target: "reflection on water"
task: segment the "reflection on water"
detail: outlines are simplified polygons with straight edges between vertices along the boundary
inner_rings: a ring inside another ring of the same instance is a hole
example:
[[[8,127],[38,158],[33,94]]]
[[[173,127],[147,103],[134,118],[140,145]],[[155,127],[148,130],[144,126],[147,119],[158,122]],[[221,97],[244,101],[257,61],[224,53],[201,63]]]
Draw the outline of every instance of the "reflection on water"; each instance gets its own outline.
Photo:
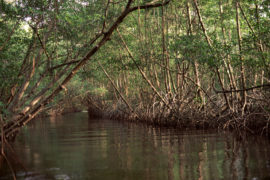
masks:
[[[175,179],[190,180],[245,179],[259,180],[260,179],[270,179],[270,146],[269,142],[261,140],[261,142],[250,139],[244,142],[238,140],[231,134],[191,131],[184,132],[173,129],[165,129],[145,127],[133,124],[124,124],[120,122],[103,119],[96,119],[88,120],[87,113],[77,113],[75,114],[53,118],[38,120],[26,127],[16,141],[14,145],[15,150],[29,171],[27,174],[17,167],[17,178],[22,179],[63,179],[67,180],[71,179],[116,180],[124,179],[131,180],[156,180]],[[4,163],[1,167],[0,179],[10,179],[8,167]]]

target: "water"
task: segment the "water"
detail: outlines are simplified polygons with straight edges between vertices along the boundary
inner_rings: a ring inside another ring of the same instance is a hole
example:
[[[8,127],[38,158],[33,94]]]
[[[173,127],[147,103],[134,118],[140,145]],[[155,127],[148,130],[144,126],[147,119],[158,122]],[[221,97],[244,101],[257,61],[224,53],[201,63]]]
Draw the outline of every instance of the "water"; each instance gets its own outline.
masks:
[[[141,125],[129,124],[103,119],[94,119],[88,120],[87,113],[77,113],[64,116],[51,118],[39,119],[27,126],[20,134],[13,145],[18,156],[27,168],[28,172],[27,175],[18,164],[13,165],[19,179],[47,179],[68,180],[75,179],[112,180],[170,180],[174,179],[191,180],[246,179],[255,180],[270,179],[270,143],[264,140],[259,141],[254,138],[249,138],[245,141],[241,141],[229,133],[204,132],[200,131],[183,131],[172,129],[145,127]],[[0,164],[0,179],[11,179],[11,174],[6,164]]]

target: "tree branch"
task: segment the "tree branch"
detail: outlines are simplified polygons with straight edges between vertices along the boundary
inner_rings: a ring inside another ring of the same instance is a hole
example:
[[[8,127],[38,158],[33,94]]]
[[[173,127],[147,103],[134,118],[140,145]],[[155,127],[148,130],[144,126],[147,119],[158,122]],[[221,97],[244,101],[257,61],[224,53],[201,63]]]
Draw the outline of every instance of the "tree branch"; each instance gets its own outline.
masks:
[[[11,136],[15,134],[18,130],[37,115],[53,98],[64,89],[65,85],[71,80],[82,66],[86,64],[89,59],[107,42],[112,34],[127,16],[130,13],[140,8],[141,9],[148,9],[156,7],[164,6],[170,2],[170,0],[167,1],[163,3],[151,4],[140,6],[138,6],[131,8],[130,7],[133,0],[129,0],[124,11],[118,17],[105,34],[104,32],[102,39],[98,42],[96,46],[92,47],[84,58],[80,60],[72,70],[67,75],[61,83],[43,100],[35,105],[36,106],[30,107],[32,108],[26,112],[28,113],[24,115],[16,120],[16,122],[11,122],[5,125],[5,136]]]
[[[270,87],[270,84],[265,84],[261,85],[255,86],[248,88],[236,90],[227,90],[221,91],[217,90],[214,88],[213,88],[216,93],[225,93],[240,92],[245,92],[260,88],[269,87]]]

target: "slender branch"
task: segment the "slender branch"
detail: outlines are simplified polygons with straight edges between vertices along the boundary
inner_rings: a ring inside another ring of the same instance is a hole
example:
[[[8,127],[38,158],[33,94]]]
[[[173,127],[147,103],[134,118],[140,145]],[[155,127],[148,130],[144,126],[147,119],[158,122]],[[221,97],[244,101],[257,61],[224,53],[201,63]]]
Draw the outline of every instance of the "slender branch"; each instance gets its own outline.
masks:
[[[110,5],[110,0],[108,0],[106,6],[104,14],[105,19],[104,17],[104,20],[102,30],[103,33],[106,27],[106,21],[108,13],[109,3]]]
[[[243,9],[240,2],[238,4],[239,10],[240,8],[241,13],[245,20],[248,26],[252,33],[252,34],[257,41],[257,43],[255,40],[255,45],[257,45],[261,54],[260,54],[263,60],[265,66],[267,66],[266,64],[266,60],[264,54],[263,56],[264,48],[263,50],[262,40],[255,34],[254,30],[251,25],[247,18]]]
[[[39,34],[37,29],[32,27],[33,26],[30,26],[33,30],[36,35],[37,35],[39,42],[40,43],[43,50],[44,50],[45,54],[46,55],[48,60],[51,61],[51,59],[46,49],[45,45],[42,41]]]
[[[236,90],[226,90],[222,91],[216,90],[214,87],[214,91],[217,93],[225,93],[240,92],[244,92],[249,91],[260,88],[266,87],[270,87],[270,84],[265,84],[261,85],[255,86],[248,88]]]
[[[200,9],[199,9],[197,0],[193,0],[194,2],[195,7],[196,9],[200,24],[204,34],[206,40],[210,48],[212,49],[212,42],[209,36],[208,35],[204,24],[203,21],[200,11]]]
[[[238,6],[241,12],[241,13],[245,20],[248,26],[252,33],[255,38],[258,38],[253,29],[246,16],[240,3],[240,1],[238,5]]]
[[[48,68],[48,71],[52,71],[56,69],[60,68],[67,65],[75,64],[81,61],[79,60],[72,60],[74,61],[70,61],[65,63],[60,64],[50,68],[49,70]]]
[[[122,42],[122,44],[123,44],[131,59],[139,71],[143,78],[148,84],[155,93],[162,101],[164,104],[168,105],[168,103],[166,101],[157,90],[152,83],[148,78],[145,73],[139,66],[136,62],[136,61],[133,55],[132,56],[132,52],[129,49],[122,36],[118,30],[117,31],[119,36]]]
[[[200,24],[203,31],[203,33],[210,49],[213,52],[214,48],[213,47],[211,38],[208,35],[203,21],[200,11],[200,9],[199,9],[197,0],[193,0],[194,4],[196,9],[197,15],[199,19]],[[224,86],[222,80],[221,81],[221,76],[219,70],[220,69],[216,66],[215,65],[215,70],[217,74],[219,81],[220,84],[223,90],[224,90]],[[228,99],[227,95],[224,93],[223,95],[227,105],[231,110],[231,106]],[[216,54],[213,53],[214,57],[216,58]]]
[[[99,65],[108,79],[109,79],[112,85],[117,92],[120,96],[121,98],[128,107],[133,114],[134,112],[137,116],[138,117],[139,117],[135,112],[131,106],[128,102],[124,97],[120,91],[119,91],[114,82],[109,75],[100,62],[98,62]]]
[[[152,8],[164,6],[168,4],[171,0],[168,0],[162,3],[158,3],[154,4],[152,3],[139,6],[134,7],[129,9],[130,12],[140,9],[151,9]]]

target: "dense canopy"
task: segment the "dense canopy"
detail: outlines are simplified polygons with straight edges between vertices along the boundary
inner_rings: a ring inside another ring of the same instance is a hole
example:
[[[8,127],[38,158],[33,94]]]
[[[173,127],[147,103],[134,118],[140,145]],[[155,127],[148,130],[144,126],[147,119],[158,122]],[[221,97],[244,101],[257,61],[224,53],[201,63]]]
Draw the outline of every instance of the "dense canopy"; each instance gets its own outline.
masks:
[[[0,115],[2,130],[7,137],[11,136],[41,112],[50,113],[73,109],[82,109],[86,106],[100,110],[114,118],[121,118],[160,124],[175,124],[182,127],[193,126],[201,126],[244,129],[253,132],[268,132],[270,113],[270,50],[270,2],[266,0],[176,0],[172,1],[158,0],[35,0],[1,0],[0,6]]]

